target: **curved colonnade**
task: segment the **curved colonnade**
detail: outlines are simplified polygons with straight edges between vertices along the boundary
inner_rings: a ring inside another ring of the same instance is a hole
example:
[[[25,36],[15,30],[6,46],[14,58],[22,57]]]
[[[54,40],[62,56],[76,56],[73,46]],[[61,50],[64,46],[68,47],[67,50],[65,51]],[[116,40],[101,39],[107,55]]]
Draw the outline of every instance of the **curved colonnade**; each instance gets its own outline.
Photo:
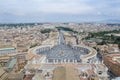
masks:
[[[92,63],[93,59],[97,58],[96,57],[97,51],[94,49],[90,47],[82,45],[76,45],[72,46],[73,49],[79,51],[80,51],[79,54],[80,55],[76,57],[80,58],[82,63]],[[34,48],[32,54],[40,55],[43,56],[41,55],[47,56],[49,54],[47,52],[51,50],[54,46],[49,45],[45,45],[43,46],[39,46]],[[54,59],[50,62],[49,61],[47,58],[48,57],[46,57],[45,62],[47,63],[78,63],[81,61],[78,61],[74,59],[74,60],[70,59],[66,58],[68,59],[64,58],[66,59]],[[81,52],[85,54],[83,54],[81,56]],[[56,52],[55,54],[57,54]],[[55,56],[54,54],[53,56]],[[69,57],[68,55],[67,57]]]
[[[83,45],[74,45],[74,47],[84,47],[84,48],[89,50],[90,51],[86,53],[89,53],[85,55],[81,55],[80,57],[82,61],[82,63],[94,63],[94,61],[92,60],[96,59],[97,51],[94,49],[90,47]]]

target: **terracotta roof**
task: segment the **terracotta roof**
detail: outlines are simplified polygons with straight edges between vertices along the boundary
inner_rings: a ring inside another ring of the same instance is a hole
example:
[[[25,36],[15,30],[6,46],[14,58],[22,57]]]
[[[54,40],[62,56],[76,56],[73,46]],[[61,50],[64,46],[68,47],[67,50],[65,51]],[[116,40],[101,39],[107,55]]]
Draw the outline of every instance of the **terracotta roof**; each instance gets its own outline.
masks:
[[[34,56],[34,54],[28,53],[26,56],[26,60],[31,60]]]
[[[37,60],[41,59],[40,58],[40,56],[38,55],[34,55],[34,58]]]

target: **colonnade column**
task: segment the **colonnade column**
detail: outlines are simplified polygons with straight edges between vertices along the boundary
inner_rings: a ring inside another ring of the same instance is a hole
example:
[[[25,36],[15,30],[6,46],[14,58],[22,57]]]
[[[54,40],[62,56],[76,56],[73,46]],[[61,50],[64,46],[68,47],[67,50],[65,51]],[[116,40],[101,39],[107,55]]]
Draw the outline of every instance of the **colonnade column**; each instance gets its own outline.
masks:
[[[68,64],[70,62],[69,58],[68,60]]]

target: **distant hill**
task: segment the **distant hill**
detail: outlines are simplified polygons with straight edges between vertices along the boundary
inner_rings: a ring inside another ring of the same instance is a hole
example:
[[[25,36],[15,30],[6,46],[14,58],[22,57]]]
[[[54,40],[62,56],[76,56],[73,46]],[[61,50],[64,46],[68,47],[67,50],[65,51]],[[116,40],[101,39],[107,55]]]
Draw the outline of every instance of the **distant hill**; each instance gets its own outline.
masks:
[[[108,23],[120,23],[120,20],[119,20],[110,19],[101,21],[99,22]]]

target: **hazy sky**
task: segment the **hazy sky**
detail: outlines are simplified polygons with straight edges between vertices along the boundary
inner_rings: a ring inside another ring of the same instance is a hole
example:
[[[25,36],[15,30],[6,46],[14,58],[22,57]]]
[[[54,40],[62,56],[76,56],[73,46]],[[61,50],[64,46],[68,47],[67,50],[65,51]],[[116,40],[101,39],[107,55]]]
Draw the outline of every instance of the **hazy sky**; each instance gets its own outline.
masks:
[[[0,0],[0,23],[5,23],[22,22],[74,22],[91,21],[95,21],[110,20],[108,19],[115,20],[120,20],[120,0]]]

